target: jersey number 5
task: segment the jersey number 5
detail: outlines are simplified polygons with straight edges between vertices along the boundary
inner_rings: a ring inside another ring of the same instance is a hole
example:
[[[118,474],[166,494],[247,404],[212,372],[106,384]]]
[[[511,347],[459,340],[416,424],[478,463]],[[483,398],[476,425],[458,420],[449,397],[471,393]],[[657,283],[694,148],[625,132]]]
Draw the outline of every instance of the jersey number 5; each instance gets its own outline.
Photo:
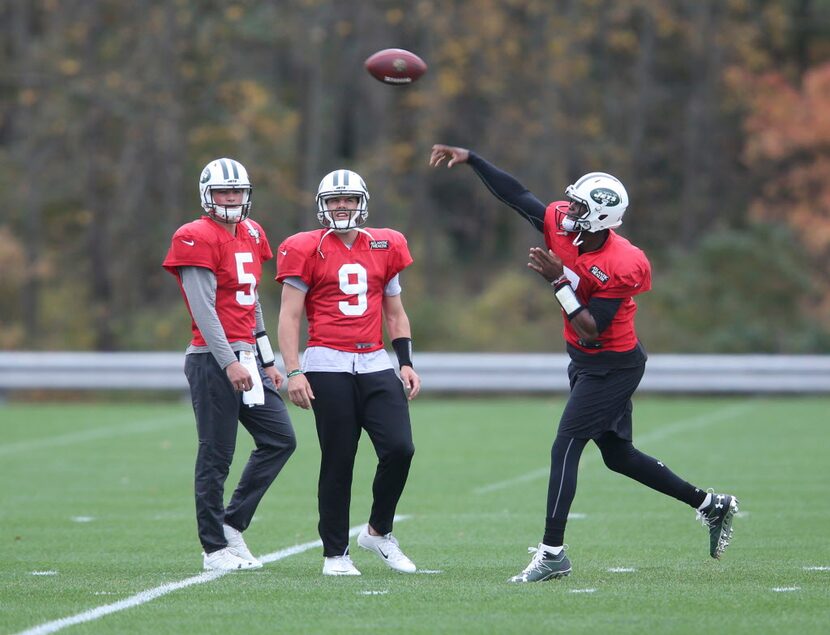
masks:
[[[244,265],[253,262],[253,255],[249,252],[243,252],[235,254],[238,281],[241,285],[248,284],[249,288],[247,292],[241,290],[236,292],[236,299],[239,304],[245,306],[249,306],[254,304],[256,300],[255,288],[256,290],[257,280],[254,274],[245,270]]]
[[[351,301],[339,301],[339,310],[345,315],[350,316],[357,316],[362,315],[366,311],[368,304],[367,299],[368,281],[366,269],[362,265],[355,263],[342,265],[339,270],[339,282],[341,291],[346,295],[352,296],[356,297],[357,303],[355,304]],[[354,283],[350,280],[356,280]]]

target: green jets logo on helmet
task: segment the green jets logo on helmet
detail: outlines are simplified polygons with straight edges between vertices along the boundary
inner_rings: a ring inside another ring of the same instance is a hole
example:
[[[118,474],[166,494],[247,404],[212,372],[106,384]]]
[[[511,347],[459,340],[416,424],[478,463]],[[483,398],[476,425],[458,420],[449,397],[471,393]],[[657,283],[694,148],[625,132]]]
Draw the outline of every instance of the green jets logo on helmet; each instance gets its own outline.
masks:
[[[211,174],[209,168],[205,168],[201,176],[200,182],[205,183],[209,181],[210,179]]]
[[[618,194],[612,190],[607,188],[596,188],[591,191],[590,194],[591,199],[600,204],[608,206],[617,206],[620,202],[620,198]]]

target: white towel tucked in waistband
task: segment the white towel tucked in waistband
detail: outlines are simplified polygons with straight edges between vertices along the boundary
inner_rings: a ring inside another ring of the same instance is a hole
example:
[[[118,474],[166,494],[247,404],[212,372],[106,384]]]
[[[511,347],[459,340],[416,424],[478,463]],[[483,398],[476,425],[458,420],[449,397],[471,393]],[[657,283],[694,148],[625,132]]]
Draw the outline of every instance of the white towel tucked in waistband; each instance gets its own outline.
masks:
[[[258,405],[264,405],[264,388],[259,371],[255,354],[251,351],[240,351],[239,356],[240,363],[248,370],[252,377],[253,385],[250,390],[243,392],[243,403],[251,407]]]

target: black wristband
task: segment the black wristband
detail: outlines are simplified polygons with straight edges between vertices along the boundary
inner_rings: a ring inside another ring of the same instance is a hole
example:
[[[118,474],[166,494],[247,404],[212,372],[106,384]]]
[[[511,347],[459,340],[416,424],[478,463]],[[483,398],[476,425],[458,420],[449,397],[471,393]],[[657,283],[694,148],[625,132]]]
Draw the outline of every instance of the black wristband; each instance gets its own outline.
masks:
[[[407,366],[413,367],[412,358],[412,338],[404,337],[393,339],[392,346],[396,354],[398,361],[400,367]]]

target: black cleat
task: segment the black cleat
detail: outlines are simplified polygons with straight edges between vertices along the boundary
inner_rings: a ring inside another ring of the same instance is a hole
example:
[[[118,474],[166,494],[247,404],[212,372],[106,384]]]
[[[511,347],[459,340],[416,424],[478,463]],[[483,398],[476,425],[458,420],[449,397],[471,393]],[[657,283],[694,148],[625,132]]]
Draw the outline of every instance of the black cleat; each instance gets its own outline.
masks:
[[[541,544],[536,548],[529,548],[529,552],[534,554],[532,559],[528,566],[520,573],[510,578],[507,582],[516,583],[521,583],[543,581],[560,578],[571,574],[571,564],[565,553],[564,549],[557,555],[544,551]]]
[[[710,504],[702,510],[697,511],[697,520],[701,521],[703,525],[709,529],[710,541],[710,556],[718,560],[730,543],[733,531],[732,526],[732,521],[738,509],[738,500],[733,496],[726,494],[716,494],[710,490],[712,497]]]

